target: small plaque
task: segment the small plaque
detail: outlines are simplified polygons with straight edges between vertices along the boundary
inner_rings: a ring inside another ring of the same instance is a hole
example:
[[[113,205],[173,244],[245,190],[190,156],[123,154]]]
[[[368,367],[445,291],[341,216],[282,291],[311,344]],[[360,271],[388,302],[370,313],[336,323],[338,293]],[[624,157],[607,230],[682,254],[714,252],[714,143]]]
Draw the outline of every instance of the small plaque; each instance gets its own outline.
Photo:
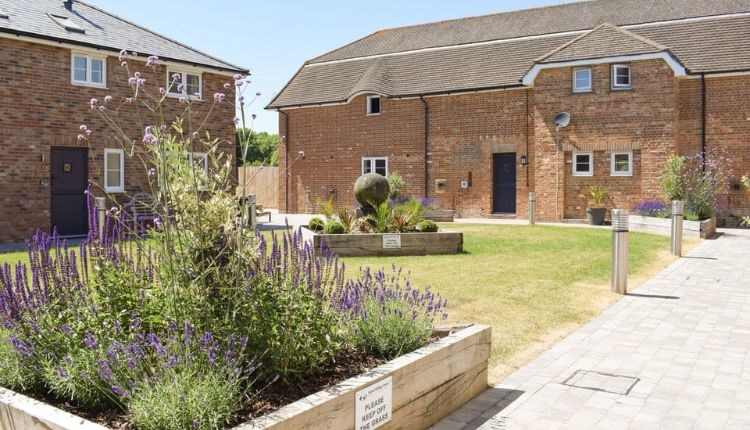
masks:
[[[382,239],[383,243],[383,249],[401,249],[401,238],[399,234],[384,234]]]
[[[71,163],[64,163],[64,164],[63,168],[64,172],[70,172],[72,171],[72,167]]]
[[[390,421],[392,416],[392,377],[388,377],[364,389],[357,392],[355,398],[355,430],[372,430],[377,428]]]

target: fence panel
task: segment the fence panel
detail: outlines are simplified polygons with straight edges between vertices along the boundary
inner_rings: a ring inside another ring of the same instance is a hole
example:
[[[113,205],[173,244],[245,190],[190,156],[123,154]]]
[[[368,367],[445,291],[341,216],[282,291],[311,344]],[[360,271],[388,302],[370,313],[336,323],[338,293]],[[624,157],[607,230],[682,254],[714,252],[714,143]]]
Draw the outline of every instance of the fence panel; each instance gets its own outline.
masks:
[[[275,166],[266,166],[256,167],[244,166],[238,168],[238,194],[245,196],[252,194],[256,194],[256,204],[264,206],[266,208],[279,208],[279,195],[279,168]]]

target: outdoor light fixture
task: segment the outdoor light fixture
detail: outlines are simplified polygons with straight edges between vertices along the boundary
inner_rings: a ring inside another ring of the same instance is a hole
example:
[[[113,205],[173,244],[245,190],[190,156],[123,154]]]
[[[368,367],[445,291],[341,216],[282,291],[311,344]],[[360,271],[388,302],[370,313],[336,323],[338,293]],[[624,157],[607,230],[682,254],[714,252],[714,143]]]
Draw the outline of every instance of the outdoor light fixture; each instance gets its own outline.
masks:
[[[528,160],[526,155],[522,155],[520,158],[520,165],[523,167],[527,167],[528,165]]]

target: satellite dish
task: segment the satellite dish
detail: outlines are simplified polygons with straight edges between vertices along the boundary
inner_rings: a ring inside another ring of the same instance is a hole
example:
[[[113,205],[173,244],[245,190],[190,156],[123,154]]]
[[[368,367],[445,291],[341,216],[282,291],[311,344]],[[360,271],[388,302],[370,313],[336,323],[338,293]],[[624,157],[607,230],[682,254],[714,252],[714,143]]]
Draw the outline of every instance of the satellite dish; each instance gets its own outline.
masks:
[[[570,114],[566,112],[560,112],[554,117],[553,121],[557,129],[558,128],[563,128],[569,125],[570,121]]]

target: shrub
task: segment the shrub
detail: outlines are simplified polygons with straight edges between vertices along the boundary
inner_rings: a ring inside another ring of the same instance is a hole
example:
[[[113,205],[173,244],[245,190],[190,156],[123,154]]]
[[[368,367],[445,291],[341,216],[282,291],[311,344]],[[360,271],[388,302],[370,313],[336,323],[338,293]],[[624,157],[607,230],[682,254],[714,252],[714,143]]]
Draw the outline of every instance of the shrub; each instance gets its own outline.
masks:
[[[396,171],[391,171],[388,176],[388,182],[390,189],[388,199],[392,201],[401,201],[404,197],[403,193],[406,187],[406,183],[402,176]]]
[[[437,232],[439,228],[438,227],[436,223],[430,220],[422,220],[417,226],[417,230],[421,232]]]
[[[315,231],[323,231],[325,228],[325,221],[322,219],[318,217],[313,217],[309,222],[308,226],[310,230]]]
[[[425,345],[431,336],[433,319],[439,314],[444,319],[448,316],[442,310],[447,303],[428,289],[424,291],[412,289],[409,281],[402,278],[400,270],[394,268],[388,275],[381,269],[373,274],[368,268],[364,269],[359,279],[347,281],[336,297],[336,301],[339,307],[350,315],[354,328],[353,334],[356,347],[361,351],[386,358],[392,358]]]
[[[343,234],[345,233],[345,229],[342,223],[339,222],[334,220],[332,220],[325,224],[324,230],[326,234]]]
[[[667,200],[684,200],[686,215],[689,213],[701,220],[712,218],[720,207],[721,195],[727,191],[732,173],[732,160],[726,155],[725,150],[713,148],[706,152],[681,157],[673,156],[667,162],[664,174],[661,179],[664,195]]]
[[[658,217],[665,217],[669,216],[669,209],[665,203],[659,200],[653,199],[647,199],[641,201],[637,203],[633,206],[633,212],[637,214],[645,216]]]
[[[348,233],[352,232],[352,228],[354,224],[355,219],[355,215],[351,210],[346,208],[343,208],[338,211],[337,216],[339,221],[344,228],[344,233]]]
[[[37,379],[32,368],[28,366],[29,362],[19,355],[14,347],[11,343],[11,331],[6,329],[0,328],[0,387],[4,387],[13,390],[27,390],[38,385]]]

